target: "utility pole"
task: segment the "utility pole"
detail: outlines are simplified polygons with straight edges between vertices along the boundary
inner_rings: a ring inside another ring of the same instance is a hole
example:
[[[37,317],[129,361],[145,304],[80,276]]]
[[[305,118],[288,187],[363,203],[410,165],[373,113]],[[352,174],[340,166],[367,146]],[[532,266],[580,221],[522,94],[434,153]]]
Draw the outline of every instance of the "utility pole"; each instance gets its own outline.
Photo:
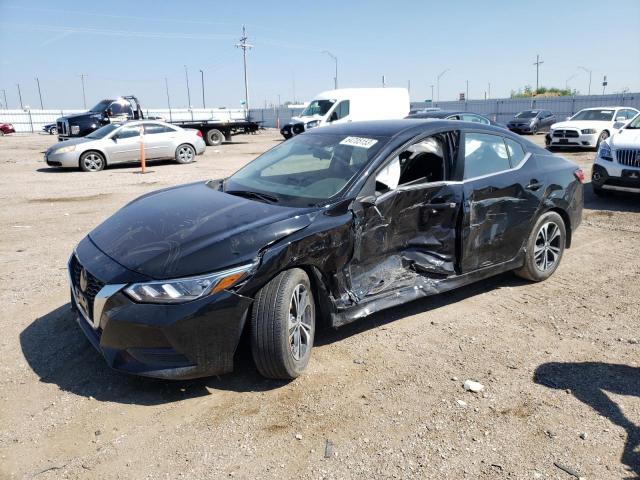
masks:
[[[189,83],[188,70],[186,65],[184,65],[185,74],[186,84],[188,99],[188,105],[187,105],[190,110],[191,107],[190,90]]]
[[[170,122],[172,122],[172,115],[170,99],[168,85],[168,81],[166,76],[165,78],[165,83],[166,93],[169,111],[170,118]]]
[[[246,29],[243,24],[242,31],[242,36],[240,39],[239,43],[234,46],[237,48],[241,48],[243,52],[244,79],[245,89],[245,107],[248,118],[249,106],[248,82],[247,67],[247,62],[246,58],[247,50],[253,48],[253,45],[247,43],[248,37],[246,33]]]
[[[42,98],[40,85],[38,76],[35,79],[37,83],[38,90],[40,102],[41,108],[41,110],[44,110]]]
[[[589,80],[588,91],[588,95],[590,95],[591,86],[592,74],[592,70],[582,66],[578,66],[578,68],[584,71],[589,74]]]
[[[430,85],[431,91],[431,103],[433,107],[434,101],[434,85],[432,84]]]
[[[382,75],[382,87],[385,88],[386,88],[386,80],[385,75]]]
[[[408,80],[407,87],[407,89],[410,96],[411,90],[411,84],[410,80]]]
[[[604,74],[602,85],[603,89],[602,91],[602,95],[606,94],[605,93],[605,89],[608,84],[607,80],[607,76],[605,75]]]
[[[574,74],[567,78],[565,82],[565,89],[568,90],[569,90],[569,81],[576,77],[577,75],[575,72]]]
[[[2,89],[4,101],[4,109],[7,109],[8,111],[8,106],[7,102],[6,91],[5,89]]]
[[[536,67],[536,89],[535,93],[537,94],[539,89],[539,66],[545,62],[543,60],[542,62],[537,54],[536,61],[533,65],[537,66]]]
[[[84,82],[85,74],[80,74],[82,86],[83,100],[83,105],[85,109],[87,108],[86,105],[85,86]]]
[[[491,84],[489,81],[488,86],[488,94],[487,98],[491,99]]]
[[[205,94],[204,79],[204,75],[203,70],[200,70],[201,76],[202,91],[202,95],[203,109],[205,109],[206,108],[205,103]]]
[[[437,99],[438,103],[440,100],[440,88],[439,90],[440,82],[440,78],[451,69],[448,68],[443,71],[437,76]]]
[[[18,90],[20,106],[21,110],[24,110],[24,108],[21,93],[20,86],[18,82],[17,85],[17,90]]]
[[[335,63],[335,68],[334,85],[334,89],[338,89],[338,61],[337,57],[330,52],[326,50],[325,50],[321,53],[325,53],[333,59]]]
[[[469,99],[469,82],[470,81],[466,80],[466,94],[465,98],[467,102]]]

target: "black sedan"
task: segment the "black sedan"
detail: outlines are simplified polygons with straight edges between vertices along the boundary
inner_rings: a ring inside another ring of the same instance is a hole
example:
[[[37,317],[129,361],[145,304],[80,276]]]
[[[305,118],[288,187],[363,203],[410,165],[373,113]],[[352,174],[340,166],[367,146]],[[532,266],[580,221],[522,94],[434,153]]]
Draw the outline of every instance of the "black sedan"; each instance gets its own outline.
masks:
[[[505,126],[482,115],[476,113],[461,111],[451,111],[435,109],[437,110],[426,111],[410,114],[405,118],[414,119],[429,119],[458,120],[487,125],[491,125],[506,128]]]
[[[213,375],[232,371],[234,353],[243,333],[249,336],[257,369],[268,378],[296,378],[308,365],[317,325],[337,327],[381,310],[465,285],[511,269],[530,281],[541,281],[552,275],[581,220],[583,201],[582,171],[572,162],[550,153],[504,129],[458,121],[399,120],[352,123],[313,129],[275,147],[226,179],[199,182],[157,191],[132,201],[82,239],[69,260],[72,305],[76,308],[80,327],[113,368],[130,373],[172,379]]]
[[[507,123],[507,128],[512,131],[519,133],[529,133],[534,135],[538,133],[538,132],[549,131],[552,124],[556,123],[556,116],[548,110],[528,110],[517,113],[514,118]]]

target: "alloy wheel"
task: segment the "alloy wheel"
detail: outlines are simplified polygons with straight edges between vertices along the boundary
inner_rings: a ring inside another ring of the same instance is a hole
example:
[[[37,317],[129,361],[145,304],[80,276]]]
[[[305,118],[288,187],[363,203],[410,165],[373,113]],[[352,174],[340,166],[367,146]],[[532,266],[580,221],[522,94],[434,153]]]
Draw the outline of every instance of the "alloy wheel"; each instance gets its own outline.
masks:
[[[559,226],[553,222],[546,222],[540,229],[537,235],[534,250],[534,260],[538,269],[544,272],[549,270],[555,267],[560,257],[562,237]]]
[[[290,350],[293,358],[297,361],[304,357],[309,349],[311,349],[313,321],[312,307],[309,301],[309,293],[304,284],[298,284],[294,289],[290,302],[288,320],[288,338]]]
[[[90,153],[90,154],[84,157],[83,161],[84,167],[85,165],[86,170],[93,171],[100,171],[103,166],[103,159],[99,155],[94,153]]]
[[[181,163],[188,163],[192,161],[193,159],[193,152],[191,148],[187,146],[182,146],[178,151],[178,157]]]

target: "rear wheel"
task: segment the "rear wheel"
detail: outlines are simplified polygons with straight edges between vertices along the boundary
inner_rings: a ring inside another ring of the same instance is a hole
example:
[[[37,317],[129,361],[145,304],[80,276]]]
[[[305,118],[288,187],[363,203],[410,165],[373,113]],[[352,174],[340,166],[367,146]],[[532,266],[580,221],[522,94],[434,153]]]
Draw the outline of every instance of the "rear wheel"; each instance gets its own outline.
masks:
[[[525,263],[521,268],[515,271],[516,275],[529,280],[538,282],[545,280],[551,276],[557,268],[561,260],[565,248],[566,236],[566,228],[562,218],[557,212],[546,212],[538,218],[527,242]]]
[[[538,128],[537,124],[534,124],[531,130],[532,135],[536,135],[538,132]]]
[[[251,330],[251,343],[254,362],[262,375],[269,378],[284,379],[292,379],[298,377],[306,367],[309,361],[315,333],[315,304],[308,276],[302,269],[292,269],[281,273],[267,284],[258,292],[252,309]]]
[[[58,132],[56,127],[52,127],[51,129],[50,127],[49,134],[52,135],[57,135]]]
[[[175,157],[176,162],[183,164],[190,163],[194,161],[196,154],[195,149],[191,145],[185,144],[181,144],[183,145],[178,146],[176,150]]]
[[[87,172],[95,172],[103,170],[106,166],[106,162],[103,155],[98,152],[92,151],[85,153],[81,155],[80,159],[79,164],[81,170]]]
[[[217,146],[221,145],[225,138],[224,134],[220,130],[212,129],[206,132],[205,140],[207,145],[212,146]]]

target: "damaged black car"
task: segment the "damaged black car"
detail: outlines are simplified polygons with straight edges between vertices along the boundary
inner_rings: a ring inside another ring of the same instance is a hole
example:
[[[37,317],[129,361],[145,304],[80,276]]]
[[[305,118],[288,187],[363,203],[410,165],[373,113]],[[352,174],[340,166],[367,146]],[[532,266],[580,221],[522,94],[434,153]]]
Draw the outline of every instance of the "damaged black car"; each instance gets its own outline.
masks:
[[[508,270],[534,282],[544,280],[554,273],[580,222],[583,204],[583,173],[576,165],[500,128],[459,121],[408,120],[357,122],[310,130],[269,150],[227,179],[199,182],[146,194],[125,206],[82,239],[69,260],[72,305],[78,311],[78,324],[110,366],[120,371],[152,377],[182,379],[232,372],[235,352],[242,335],[248,335],[257,370],[269,378],[292,379],[301,374],[309,362],[316,330],[322,325],[337,327],[381,310],[471,283]]]

